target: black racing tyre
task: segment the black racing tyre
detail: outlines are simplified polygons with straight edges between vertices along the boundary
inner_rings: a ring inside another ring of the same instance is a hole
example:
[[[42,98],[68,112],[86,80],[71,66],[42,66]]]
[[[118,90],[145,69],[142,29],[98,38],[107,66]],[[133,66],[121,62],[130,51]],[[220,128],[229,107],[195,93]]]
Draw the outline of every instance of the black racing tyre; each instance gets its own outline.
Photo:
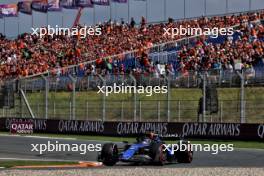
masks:
[[[163,166],[167,160],[166,150],[165,152],[164,149],[164,145],[161,143],[152,143],[150,146],[150,156],[152,159],[154,164],[157,165]]]
[[[177,151],[176,154],[177,161],[180,163],[191,163],[193,159],[193,151],[187,149],[184,151]],[[186,144],[186,145],[190,146],[190,142],[189,144],[188,141],[183,141],[182,144]]]
[[[184,152],[179,152],[177,159],[178,162],[181,163],[191,163],[193,159],[193,152],[191,151],[186,151]]]
[[[111,143],[107,143],[103,145],[101,153],[101,158],[104,165],[109,166],[114,166],[118,161],[118,149],[116,144]]]

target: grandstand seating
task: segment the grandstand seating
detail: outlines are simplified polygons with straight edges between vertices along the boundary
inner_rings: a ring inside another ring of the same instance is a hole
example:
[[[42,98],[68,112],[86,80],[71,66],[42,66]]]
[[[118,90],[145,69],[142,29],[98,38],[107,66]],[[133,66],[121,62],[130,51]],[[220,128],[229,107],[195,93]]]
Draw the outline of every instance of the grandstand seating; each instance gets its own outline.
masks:
[[[137,69],[142,73],[149,72],[150,66],[142,65],[142,59],[144,54],[148,61],[155,65],[157,63],[167,65],[172,65],[173,69],[173,74],[177,76],[181,74],[181,61],[183,60],[179,55],[187,45],[187,49],[197,49],[197,41],[201,41],[202,37],[194,38],[184,38],[177,42],[164,46],[160,45],[157,50],[152,50],[144,49],[144,45],[150,40],[152,44],[159,44],[171,40],[162,37],[162,29],[164,26],[179,25],[177,23],[169,24],[170,23],[145,26],[141,26],[137,29],[133,28],[127,24],[127,26],[112,26],[112,23],[106,23],[101,26],[107,34],[100,38],[85,39],[76,41],[74,37],[69,39],[58,36],[56,38],[59,42],[47,36],[43,41],[34,36],[26,35],[14,40],[8,40],[1,37],[0,42],[2,47],[0,52],[1,56],[0,75],[1,78],[15,78],[18,76],[25,76],[48,71],[54,75],[65,75],[74,73],[76,76],[81,77],[87,75],[92,63],[99,70],[105,70],[111,74],[116,73],[115,68],[119,74],[133,72]],[[262,12],[257,15],[254,13],[235,16],[230,16],[228,19],[230,24],[222,26],[222,23],[226,22],[226,17],[214,17],[206,21],[207,25],[214,23],[215,25],[224,27],[236,25],[240,25],[248,20],[254,21],[260,19],[263,25],[264,12]],[[118,52],[114,54],[120,54],[120,49],[122,47],[121,51],[125,52],[130,50],[125,45],[119,46],[111,46],[108,41],[116,35],[115,40],[120,40],[117,34],[121,30],[128,30],[128,35],[130,31],[132,35],[125,39],[132,41],[128,45],[133,46],[133,49],[141,50],[141,52],[136,52],[131,54],[123,55],[122,58],[118,57],[107,57],[111,59],[102,59],[107,56],[108,49]],[[210,44],[214,46],[224,44],[228,36],[220,36],[216,38],[209,37],[202,41],[203,45]],[[257,75],[261,74],[264,67],[263,58],[253,65]],[[95,62],[72,68],[64,69],[62,67],[78,64],[85,61],[89,61],[92,59],[103,60],[99,63]],[[200,23],[205,23],[205,17],[200,19],[180,22],[183,24]],[[245,35],[240,32],[235,32],[232,37],[234,43]],[[249,37],[247,42],[252,44],[254,37],[250,36],[245,36]],[[258,39],[260,42],[264,42],[263,33]],[[261,45],[262,50],[260,57],[264,57],[263,51],[264,45]],[[108,40],[96,43],[97,40],[101,40],[105,37]],[[133,36],[135,29],[140,34],[137,36]],[[144,41],[140,38],[142,34],[146,35]],[[254,24],[254,30],[258,28],[258,24]],[[158,35],[151,34],[153,29]],[[202,64],[200,69],[211,69],[209,68],[203,68]],[[35,47],[32,51],[30,47]],[[253,64],[244,62],[243,64]],[[145,28],[148,32],[144,33]],[[237,47],[235,43],[233,47]],[[83,48],[83,53],[80,52]],[[53,44],[56,46],[51,46]]]

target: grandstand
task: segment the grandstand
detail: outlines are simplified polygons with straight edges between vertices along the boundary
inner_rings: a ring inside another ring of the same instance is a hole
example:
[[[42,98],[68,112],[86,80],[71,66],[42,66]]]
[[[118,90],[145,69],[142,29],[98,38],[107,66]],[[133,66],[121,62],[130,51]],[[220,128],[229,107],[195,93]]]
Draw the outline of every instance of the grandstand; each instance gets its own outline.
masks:
[[[2,47],[1,60],[0,77],[27,76],[42,73],[49,71],[55,73],[64,74],[68,72],[67,66],[76,65],[80,65],[80,74],[84,74],[87,70],[91,70],[91,65],[82,65],[88,61],[95,61],[96,68],[105,68],[107,72],[128,72],[136,68],[146,71],[151,71],[150,64],[154,65],[160,62],[164,64],[172,65],[175,73],[178,73],[180,69],[185,70],[194,70],[215,69],[214,66],[219,65],[223,67],[230,62],[234,65],[234,59],[227,58],[220,61],[221,63],[211,64],[216,61],[212,57],[207,64],[201,65],[202,57],[206,58],[211,57],[206,53],[200,53],[197,56],[188,54],[199,47],[203,46],[202,51],[211,49],[207,46],[207,43],[214,46],[213,51],[219,44],[221,49],[223,47],[227,47],[226,36],[220,36],[215,39],[202,36],[193,37],[191,36],[175,36],[180,41],[174,41],[168,36],[164,36],[163,27],[179,27],[180,25],[193,27],[197,26],[202,28],[211,26],[222,27],[227,27],[234,26],[237,31],[232,37],[232,45],[237,45],[246,44],[244,38],[249,37],[247,43],[254,42],[252,47],[259,46],[259,42],[263,42],[263,25],[260,23],[263,18],[263,12],[249,14],[207,18],[201,18],[194,20],[176,22],[170,21],[166,23],[150,25],[145,24],[143,19],[142,25],[138,27],[134,27],[129,24],[120,25],[109,22],[101,25],[103,36],[93,36],[79,40],[77,45],[75,37],[69,38],[58,36],[53,37],[47,36],[43,39],[27,34],[21,35],[15,40],[9,40],[2,37],[1,42]],[[254,63],[245,63],[245,60],[235,59],[240,60],[249,67],[253,66],[259,68],[263,66],[263,63],[259,56],[255,55]],[[255,22],[259,22],[251,24],[251,28],[246,28],[250,21]],[[251,36],[252,31],[258,33],[254,36]],[[196,60],[198,60],[197,66],[194,66]],[[253,41],[254,37],[259,40]],[[188,57],[187,61],[183,57]],[[223,57],[221,56],[212,56],[215,57]],[[220,55],[226,54],[222,52]],[[243,29],[245,33],[241,32]]]

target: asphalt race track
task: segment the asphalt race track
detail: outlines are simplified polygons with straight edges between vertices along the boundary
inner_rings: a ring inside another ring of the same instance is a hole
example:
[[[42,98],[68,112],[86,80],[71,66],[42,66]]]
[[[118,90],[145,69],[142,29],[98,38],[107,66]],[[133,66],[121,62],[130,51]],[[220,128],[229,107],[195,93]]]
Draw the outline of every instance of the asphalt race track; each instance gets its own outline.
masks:
[[[81,155],[80,152],[48,152],[41,154],[35,151],[33,153],[31,144],[47,144],[49,140],[52,144],[55,144],[57,140],[59,144],[97,144],[102,142],[71,139],[53,138],[38,137],[16,136],[0,135],[0,160],[8,160],[12,159],[17,160],[43,160],[56,161],[60,160],[77,161],[96,161],[97,157],[97,152],[88,152],[84,155]],[[169,164],[164,167],[264,167],[264,161],[263,163],[264,154],[264,150],[258,149],[236,149],[231,152],[221,152],[218,154],[214,155],[209,152],[198,152],[194,153],[194,161],[190,164]],[[119,163],[118,166],[126,165],[128,164]]]

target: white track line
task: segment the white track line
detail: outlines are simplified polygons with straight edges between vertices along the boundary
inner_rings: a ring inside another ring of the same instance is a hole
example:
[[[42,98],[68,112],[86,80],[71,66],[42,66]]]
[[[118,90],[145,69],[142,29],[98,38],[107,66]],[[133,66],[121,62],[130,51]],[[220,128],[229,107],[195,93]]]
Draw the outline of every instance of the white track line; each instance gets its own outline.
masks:
[[[238,151],[253,151],[251,150],[260,151],[264,151],[264,149],[254,148],[233,148],[236,149]]]
[[[53,162],[51,161],[60,162],[91,162],[93,161],[88,161],[72,160],[66,160],[50,159],[41,159],[25,158],[0,158],[0,160],[8,160],[23,161],[41,161],[50,162],[48,161]]]
[[[67,140],[77,140],[77,138],[69,138],[55,137],[41,136],[31,136],[25,135],[27,136],[23,136],[29,138],[34,138],[47,139],[54,139]]]
[[[68,140],[77,140],[77,138],[69,138],[65,137],[67,138],[59,137],[55,137],[41,136],[37,136],[33,135],[35,136],[25,135],[14,135],[4,134],[0,134],[0,136],[9,137],[23,137],[32,138],[47,139],[53,139]]]
[[[9,136],[13,136],[20,137],[22,135],[12,134],[13,135],[9,134],[0,134],[0,136],[5,136],[3,137]]]
[[[95,140],[82,139],[74,138],[60,137],[56,137],[40,136],[36,136],[24,135],[26,136],[22,135],[19,135],[15,134],[17,135],[5,134],[0,134],[0,136],[11,137],[23,137],[32,138],[47,139],[53,139],[68,140],[76,140],[80,141],[95,142],[102,142],[100,143],[104,142],[102,143],[110,142],[114,142],[112,141],[103,140],[99,140],[93,139]],[[115,142],[113,143],[121,144],[124,142]]]

